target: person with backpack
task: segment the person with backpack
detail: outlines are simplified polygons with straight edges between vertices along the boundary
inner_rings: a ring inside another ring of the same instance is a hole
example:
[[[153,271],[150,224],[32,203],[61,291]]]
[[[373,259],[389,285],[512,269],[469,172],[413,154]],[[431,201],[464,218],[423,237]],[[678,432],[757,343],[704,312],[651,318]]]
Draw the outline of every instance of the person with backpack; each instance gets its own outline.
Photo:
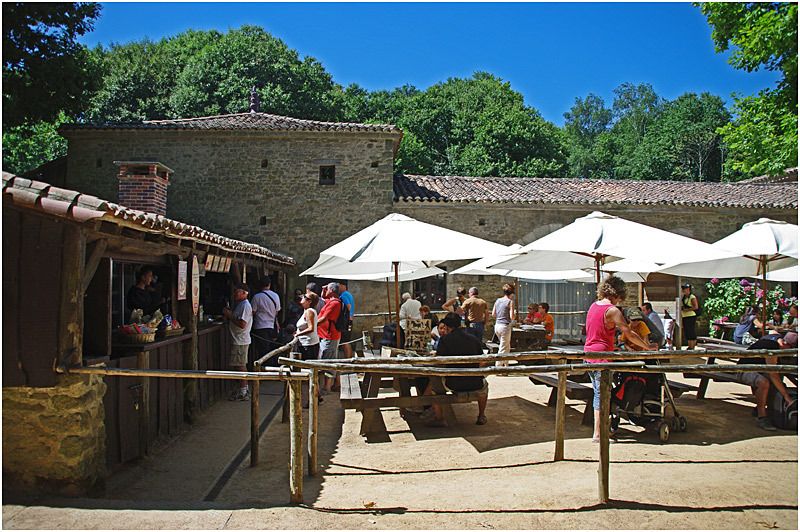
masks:
[[[752,371],[746,371],[734,374],[737,382],[750,386],[757,403],[755,411],[757,418],[757,426],[763,430],[772,431],[776,430],[776,422],[768,414],[768,399],[772,387],[782,400],[782,404],[778,401],[780,407],[793,407],[796,413],[796,388],[793,396],[784,384],[781,375],[773,372],[763,373]],[[761,349],[770,350],[797,348],[798,337],[796,333],[790,332],[782,336],[778,334],[764,336],[749,346],[747,350],[757,350]],[[766,364],[773,365],[778,363],[778,356],[773,356],[764,358],[748,357],[739,359],[738,364]]]
[[[268,276],[260,279],[257,285],[259,291],[252,297],[253,326],[251,334],[255,348],[255,355],[257,359],[278,347],[278,337],[279,333],[278,320],[278,313],[281,309],[280,297],[277,293],[271,290],[271,280]],[[272,366],[277,366],[277,356],[266,363]]]
[[[696,323],[697,318],[700,313],[700,307],[698,299],[691,291],[691,284],[685,282],[682,286],[681,307],[681,311],[683,334],[684,339],[687,340],[688,350],[694,350],[697,342]]]
[[[325,302],[319,315],[317,328],[320,341],[320,359],[326,359],[330,360],[338,358],[338,349],[342,334],[341,333],[342,321],[347,319],[346,311],[339,296],[340,287],[338,283],[332,282],[323,287],[322,296]],[[326,373],[323,378],[322,389],[327,393],[332,391],[337,375]]]

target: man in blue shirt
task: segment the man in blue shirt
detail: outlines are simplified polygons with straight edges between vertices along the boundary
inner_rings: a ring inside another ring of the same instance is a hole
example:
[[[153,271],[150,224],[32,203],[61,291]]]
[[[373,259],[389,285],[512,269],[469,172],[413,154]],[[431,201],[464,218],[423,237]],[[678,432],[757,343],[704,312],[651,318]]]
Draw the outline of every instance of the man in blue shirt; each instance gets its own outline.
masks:
[[[353,353],[351,344],[346,343],[351,341],[352,331],[352,319],[354,312],[354,299],[351,293],[348,291],[346,281],[340,281],[339,283],[341,292],[340,292],[339,297],[343,304],[348,310],[349,319],[347,328],[345,331],[341,331],[342,335],[341,342],[343,351],[346,357],[348,358],[352,357]]]

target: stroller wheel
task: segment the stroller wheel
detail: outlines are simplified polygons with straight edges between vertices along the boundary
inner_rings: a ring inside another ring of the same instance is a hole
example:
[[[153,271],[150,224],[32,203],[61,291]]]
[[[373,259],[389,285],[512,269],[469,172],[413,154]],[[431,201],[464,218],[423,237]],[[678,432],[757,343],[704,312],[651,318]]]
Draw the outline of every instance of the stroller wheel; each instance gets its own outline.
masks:
[[[686,432],[687,428],[687,421],[685,417],[683,416],[679,416],[678,421],[679,419],[679,430],[682,432]]]
[[[662,443],[666,443],[669,439],[670,433],[670,425],[667,421],[663,421],[659,423],[658,430],[659,434],[659,438]]]
[[[673,432],[678,432],[680,429],[680,423],[678,417],[674,417],[670,419],[670,427]]]

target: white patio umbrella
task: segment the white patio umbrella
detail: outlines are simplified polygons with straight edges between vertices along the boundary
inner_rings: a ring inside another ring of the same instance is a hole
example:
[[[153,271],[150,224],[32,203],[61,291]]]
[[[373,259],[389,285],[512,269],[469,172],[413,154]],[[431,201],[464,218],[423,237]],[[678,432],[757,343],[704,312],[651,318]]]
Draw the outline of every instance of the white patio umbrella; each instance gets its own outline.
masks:
[[[714,277],[761,277],[763,282],[762,288],[766,295],[769,270],[779,270],[797,266],[798,252],[798,226],[785,222],[762,218],[756,221],[744,224],[741,229],[714,243],[713,246],[734,256],[713,260],[696,259],[679,264],[672,262],[659,271],[669,274],[703,278]],[[762,323],[766,325],[766,305],[762,305]]]
[[[798,270],[798,266],[792,266],[794,267],[785,268],[780,270],[772,271],[768,271],[767,276],[767,280],[781,282],[798,282],[798,276],[800,273]]]
[[[320,256],[338,257],[351,265],[354,273],[368,264],[367,268],[385,269],[385,277],[393,273],[395,281],[395,307],[399,328],[399,277],[401,264],[419,262],[427,268],[444,261],[468,259],[501,254],[506,250],[505,246],[455,231],[419,221],[401,214],[393,213],[323,251]]]
[[[319,277],[348,279],[353,280],[378,280],[388,277],[392,277],[394,273],[394,266],[391,261],[377,262],[352,262],[342,257],[327,255],[324,251],[315,263],[299,275],[311,275]],[[404,277],[416,272],[427,270],[433,266],[434,262],[412,261],[403,261],[398,264],[399,276]],[[437,267],[437,271],[421,276],[424,277],[441,272]]]
[[[673,233],[596,211],[523,247],[517,256],[489,266],[495,268],[539,270],[590,269],[595,271],[595,279],[599,283],[602,266],[609,259],[633,259],[637,262],[632,268],[645,261],[659,264],[674,263],[677,257],[702,257],[703,261],[733,256],[731,252],[726,252],[709,244]],[[613,263],[607,262],[605,270],[614,271]],[[625,271],[618,264],[615,271]],[[628,272],[640,272],[636,268]]]

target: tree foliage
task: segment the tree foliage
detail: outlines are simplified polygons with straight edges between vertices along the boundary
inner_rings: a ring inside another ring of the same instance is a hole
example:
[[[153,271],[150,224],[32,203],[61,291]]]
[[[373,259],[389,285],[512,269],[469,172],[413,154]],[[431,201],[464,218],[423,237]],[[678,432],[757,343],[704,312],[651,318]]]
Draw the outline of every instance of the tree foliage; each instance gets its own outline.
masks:
[[[730,151],[732,168],[747,174],[778,174],[788,167],[797,165],[798,20],[797,15],[797,3],[774,3],[706,3],[699,5],[712,27],[712,36],[718,53],[732,49],[729,61],[733,67],[751,72],[762,68],[772,71],[780,72],[781,76],[775,88],[764,89],[756,95],[736,98],[733,111],[736,116],[735,120],[721,129],[721,134]]]
[[[3,22],[3,127],[10,127],[53,120],[62,112],[75,115],[85,109],[85,98],[92,89],[94,76],[90,75],[88,54],[85,48],[77,42],[77,38],[90,30],[101,9],[98,3],[9,3],[2,4]]]
[[[56,131],[60,125],[70,121],[69,117],[64,113],[60,113],[53,122],[42,121],[35,123],[3,128],[2,139],[2,164],[4,170],[18,175],[38,167],[45,163],[66,155],[67,151],[67,140]]]

